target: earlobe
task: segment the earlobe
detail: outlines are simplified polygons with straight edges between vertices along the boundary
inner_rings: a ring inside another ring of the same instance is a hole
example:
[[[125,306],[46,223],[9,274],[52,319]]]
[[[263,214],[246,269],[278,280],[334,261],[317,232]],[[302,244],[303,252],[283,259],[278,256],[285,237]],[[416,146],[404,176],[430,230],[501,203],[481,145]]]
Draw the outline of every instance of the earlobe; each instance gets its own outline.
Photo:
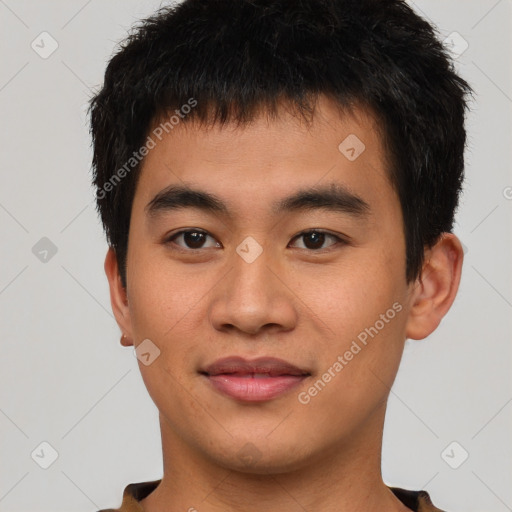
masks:
[[[121,341],[122,346],[128,346],[133,345],[131,330],[131,325],[127,294],[126,290],[123,286],[119,272],[117,257],[114,249],[110,247],[105,258],[104,268],[106,273],[109,285],[111,305],[117,323],[123,334]]]
[[[443,233],[437,243],[431,248],[426,251],[424,264],[421,274],[411,287],[409,315],[406,327],[406,337],[418,340],[425,338],[435,330],[452,305],[458,290],[462,270],[463,256],[462,246],[458,238],[453,233]]]
[[[133,342],[127,335],[123,333],[120,339],[121,346],[122,345],[126,347],[134,345],[133,344]]]

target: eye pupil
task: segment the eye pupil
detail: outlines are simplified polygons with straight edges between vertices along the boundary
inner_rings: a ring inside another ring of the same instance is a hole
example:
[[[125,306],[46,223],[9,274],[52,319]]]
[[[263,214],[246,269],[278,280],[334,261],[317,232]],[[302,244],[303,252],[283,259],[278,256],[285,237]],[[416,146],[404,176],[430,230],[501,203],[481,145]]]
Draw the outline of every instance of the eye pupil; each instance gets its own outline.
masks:
[[[182,245],[191,250],[203,249],[204,245],[209,234],[201,231],[187,230],[183,230],[183,231],[173,236],[171,240],[178,238],[182,238],[182,244],[178,243],[177,245]],[[305,248],[311,250],[317,250],[322,249],[326,241],[326,237],[337,238],[321,231],[315,231],[314,230],[303,232],[298,238],[302,238]]]
[[[205,234],[200,232],[190,231],[183,234],[184,240],[187,245],[192,248],[201,248],[204,242],[204,238]]]
[[[324,233],[314,232],[314,231],[304,235],[305,245],[308,249],[316,249],[321,248],[325,240],[325,235]],[[309,244],[307,241],[308,239],[312,241],[312,244]]]

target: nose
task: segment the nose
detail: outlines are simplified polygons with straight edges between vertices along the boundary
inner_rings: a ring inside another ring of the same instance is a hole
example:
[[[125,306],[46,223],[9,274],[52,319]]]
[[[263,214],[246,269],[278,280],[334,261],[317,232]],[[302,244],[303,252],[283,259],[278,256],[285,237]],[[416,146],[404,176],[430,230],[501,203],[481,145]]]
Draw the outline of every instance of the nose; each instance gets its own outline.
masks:
[[[283,266],[273,258],[269,251],[265,250],[253,261],[249,262],[244,259],[235,251],[231,258],[232,266],[225,276],[215,288],[209,311],[210,321],[214,328],[222,332],[236,331],[251,335],[274,332],[287,331],[294,328],[298,320],[298,312],[296,307],[295,296],[289,287]]]

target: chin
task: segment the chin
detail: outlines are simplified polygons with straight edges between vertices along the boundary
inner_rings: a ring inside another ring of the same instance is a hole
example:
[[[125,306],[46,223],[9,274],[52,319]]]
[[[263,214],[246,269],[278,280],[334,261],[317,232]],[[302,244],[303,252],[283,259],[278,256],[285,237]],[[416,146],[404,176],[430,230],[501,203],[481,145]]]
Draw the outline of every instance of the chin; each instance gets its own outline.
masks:
[[[296,445],[290,445],[290,443],[280,442],[276,440],[272,444],[268,439],[254,440],[239,440],[236,442],[231,441],[229,446],[225,447],[225,451],[210,454],[210,457],[219,465],[229,470],[244,473],[258,475],[280,474],[285,473],[299,469],[308,465],[308,457],[299,449],[301,444],[298,440]]]

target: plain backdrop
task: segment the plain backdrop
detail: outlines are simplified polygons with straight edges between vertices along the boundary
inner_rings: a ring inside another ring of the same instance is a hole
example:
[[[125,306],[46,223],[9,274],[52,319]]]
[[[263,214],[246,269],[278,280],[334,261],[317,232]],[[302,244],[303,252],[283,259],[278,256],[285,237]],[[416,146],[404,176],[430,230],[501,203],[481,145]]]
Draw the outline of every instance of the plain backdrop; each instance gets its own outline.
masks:
[[[91,150],[85,111],[88,98],[101,84],[106,62],[129,27],[164,3],[154,0],[16,0],[0,0],[0,173],[0,512],[86,512],[120,505],[123,488],[129,483],[162,478],[162,462],[157,410],[144,387],[132,349],[119,344],[120,333],[112,315],[103,264],[107,246],[94,207],[90,176]],[[387,484],[429,491],[437,507],[453,512],[512,511],[512,387],[511,383],[512,285],[512,232],[511,115],[512,108],[511,43],[512,0],[418,0],[410,4],[437,26],[440,35],[460,56],[455,60],[458,71],[474,87],[476,95],[468,121],[467,178],[455,230],[466,249],[461,287],[455,303],[437,331],[423,342],[408,341],[399,373],[390,397],[383,452],[383,473]]]

